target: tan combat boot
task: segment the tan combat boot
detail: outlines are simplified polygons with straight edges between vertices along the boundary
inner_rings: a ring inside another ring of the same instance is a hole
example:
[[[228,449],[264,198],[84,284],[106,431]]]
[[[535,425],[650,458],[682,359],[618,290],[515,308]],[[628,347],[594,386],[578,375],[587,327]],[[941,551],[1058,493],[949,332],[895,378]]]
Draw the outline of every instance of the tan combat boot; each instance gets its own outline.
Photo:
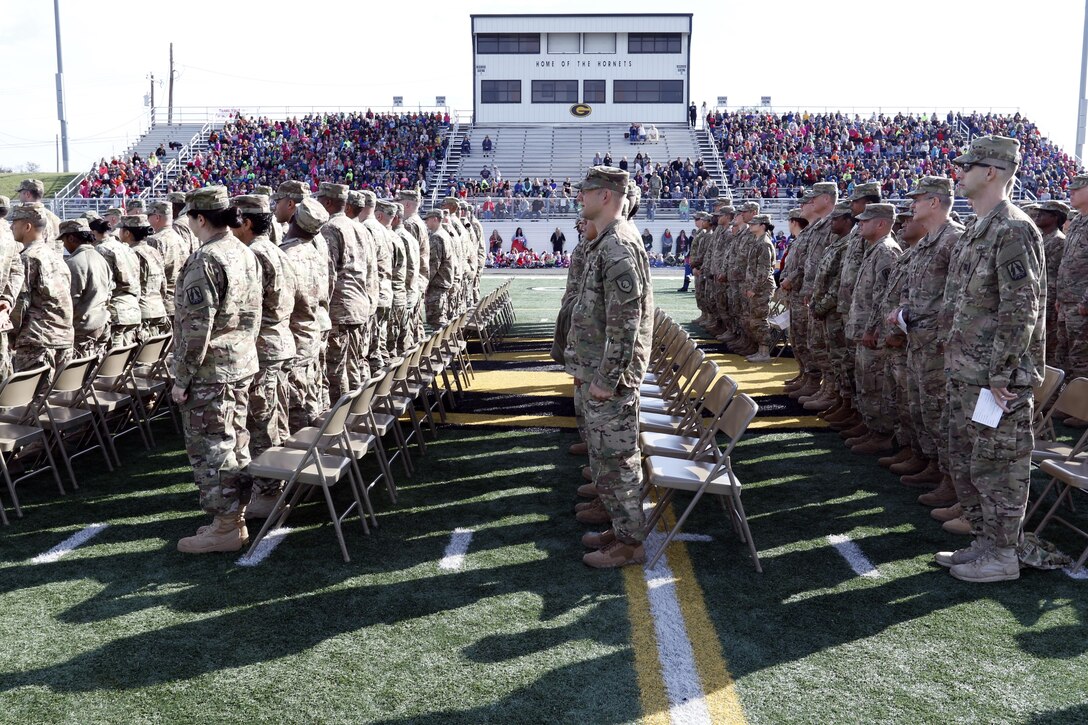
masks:
[[[279,497],[278,495],[266,495],[258,493],[254,491],[249,502],[246,507],[244,516],[246,520],[264,519],[271,515],[275,509],[275,505]]]
[[[930,460],[920,453],[911,449],[912,456],[889,467],[891,472],[901,476],[908,475],[913,475],[921,473],[936,465],[936,462]]]
[[[249,537],[243,514],[241,512],[234,514],[217,515],[210,526],[202,527],[196,535],[179,540],[177,547],[179,552],[187,553],[235,552],[240,550],[248,543]]]
[[[571,455],[580,456],[588,455],[588,447],[587,443],[583,441],[580,441],[571,445],[568,450]]]
[[[581,497],[590,499],[597,498],[599,494],[594,483],[591,482],[580,485],[577,489],[577,495]]]
[[[940,522],[944,522],[958,518],[963,515],[962,506],[957,502],[945,508],[936,508],[930,512],[931,517]]]
[[[1016,547],[1006,547],[1000,548],[993,546],[984,551],[977,557],[970,561],[958,564],[953,564],[950,569],[952,576],[963,581],[979,583],[1016,580],[1020,574],[1020,567]]]
[[[910,447],[903,447],[895,455],[887,456],[878,459],[878,464],[884,467],[888,467],[908,460],[915,455],[913,451]]]
[[[803,404],[804,409],[820,413],[827,411],[838,405],[840,400],[834,391],[829,388],[821,395]]]
[[[611,528],[603,532],[588,532],[584,534],[581,540],[583,545],[587,548],[596,549],[600,549],[612,543],[616,538],[614,530]]]
[[[584,466],[581,471],[582,477],[587,481],[591,482],[594,480],[592,470],[590,466]]]
[[[628,543],[616,539],[599,550],[584,555],[583,562],[588,566],[595,568],[616,568],[634,564],[641,564],[645,562],[645,551],[642,542]]]
[[[856,454],[876,454],[891,450],[894,444],[894,439],[890,436],[882,436],[878,434],[872,434],[868,439],[858,444],[851,447],[851,451]]]
[[[817,413],[817,417],[818,417],[826,421],[834,416],[837,416],[843,409],[846,404],[844,399],[835,391],[832,406]]]
[[[608,512],[604,507],[603,502],[598,498],[576,513],[576,520],[581,523],[586,524],[597,525],[611,522],[611,517]]]
[[[950,477],[944,476],[937,488],[932,491],[920,495],[917,500],[922,505],[934,507],[946,507],[957,503],[958,499]]]
[[[909,487],[928,487],[941,482],[943,475],[940,470],[938,462],[931,460],[925,469],[912,475],[903,475],[900,480],[903,485]]]
[[[955,551],[941,551],[936,553],[934,559],[936,563],[944,567],[949,568],[955,565],[967,563],[976,559],[992,546],[992,542],[977,537],[969,546]]]
[[[795,390],[788,396],[796,400],[804,396],[811,396],[819,390],[820,380],[818,375],[806,375],[807,380],[804,386]]]
[[[867,427],[863,421],[850,428],[845,429],[840,432],[840,437],[846,440],[863,436],[869,432]]]
[[[771,360],[768,345],[761,345],[756,353],[746,357],[746,361],[754,363],[759,362],[767,362]]]
[[[947,521],[942,524],[942,529],[950,533],[961,535],[970,535],[972,532],[971,525],[968,521],[965,516],[961,515],[960,517]]]

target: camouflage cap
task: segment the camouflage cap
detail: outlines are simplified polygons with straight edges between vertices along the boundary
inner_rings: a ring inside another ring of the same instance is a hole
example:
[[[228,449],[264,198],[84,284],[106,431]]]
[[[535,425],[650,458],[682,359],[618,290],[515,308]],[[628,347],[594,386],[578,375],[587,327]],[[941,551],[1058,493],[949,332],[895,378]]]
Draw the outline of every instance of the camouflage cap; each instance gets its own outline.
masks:
[[[700,211],[698,211],[693,214],[693,218],[696,220],[707,221],[713,217],[709,213]]]
[[[849,199],[851,201],[857,201],[869,196],[881,197],[881,184],[878,182],[867,182],[865,183],[856,185]]]
[[[347,185],[329,182],[320,182],[318,192],[314,195],[318,198],[326,198],[336,200],[346,201],[349,189]]]
[[[59,230],[57,239],[60,240],[67,234],[75,233],[90,232],[88,220],[83,218],[63,221],[59,226]]]
[[[304,182],[296,180],[290,180],[281,183],[277,188],[271,199],[273,202],[283,199],[291,199],[297,202],[301,202],[306,198],[310,197],[311,193],[309,186]]]
[[[126,210],[130,212],[142,213],[146,206],[144,199],[130,199],[125,206]]]
[[[459,198],[452,196],[447,196],[442,200],[441,205],[444,207],[452,205],[454,206],[458,206],[460,202]]]
[[[787,217],[789,219],[806,219],[801,208],[794,208],[789,210]],[[838,208],[836,205],[836,209]]]
[[[272,188],[266,185],[256,185],[253,190],[251,194],[267,197],[271,197],[272,192]]]
[[[828,195],[832,197],[834,202],[838,197],[838,185],[834,182],[817,182],[805,191],[804,199],[811,199],[821,195]]]
[[[1038,211],[1051,212],[1061,214],[1068,216],[1071,211],[1071,207],[1063,201],[1057,200],[1048,200],[1039,204],[1035,205]]]
[[[16,191],[30,191],[35,193],[40,196],[44,195],[45,186],[43,182],[37,179],[26,179],[21,181]]]
[[[856,217],[860,221],[872,219],[886,219],[890,221],[894,221],[896,210],[894,205],[889,203],[868,203],[863,212]]]
[[[421,199],[421,193],[416,189],[403,189],[397,192],[397,199],[404,201],[412,201],[419,202]]]
[[[146,215],[142,214],[134,214],[132,215],[126,215],[122,216],[118,224],[119,228],[146,228],[150,226]]]
[[[186,195],[184,192],[176,191],[167,193],[166,199],[170,204],[179,205],[184,205],[186,202]]]
[[[757,214],[751,218],[748,223],[750,225],[754,224],[758,224],[769,225],[771,221],[769,216],[765,214]]]
[[[395,202],[390,200],[382,199],[376,201],[375,210],[391,217],[395,215],[396,211]]]
[[[458,209],[462,211],[468,211],[470,208],[468,203],[463,200],[458,200]]]
[[[849,201],[844,201],[836,204],[831,212],[830,216],[834,217],[845,216],[852,216],[852,213]]]
[[[87,211],[83,213],[78,217],[88,221],[101,220],[102,218],[97,212],[93,211]]]
[[[1019,165],[1021,160],[1019,151],[1020,143],[1017,139],[996,135],[975,137],[971,142],[967,152],[953,159],[951,163],[958,165],[972,164],[990,160],[1004,162],[1008,164]]]
[[[739,210],[742,213],[753,212],[758,214],[760,210],[760,205],[756,202],[746,202],[742,204]]]
[[[156,214],[168,217],[172,215],[172,205],[165,201],[155,201],[148,204],[147,208],[147,212],[149,215]]]
[[[641,188],[633,181],[628,181],[626,192],[626,197],[630,205],[639,205],[641,201]]]
[[[914,214],[912,210],[908,208],[904,209],[899,209],[896,213],[894,221],[897,223],[904,223],[914,218]]]
[[[116,207],[112,207],[103,212],[103,216],[115,216],[119,217],[124,215],[124,210]]]
[[[353,190],[349,190],[346,201],[347,204],[358,209],[364,208],[364,197],[361,191]]]
[[[619,193],[626,194],[629,177],[628,172],[618,168],[600,165],[591,167],[587,172],[586,177],[577,185],[578,189],[584,191],[604,188]]]
[[[360,193],[362,197],[362,208],[374,208],[376,204],[376,195],[373,191],[367,190],[362,190]]]
[[[303,231],[310,234],[317,234],[323,225],[329,221],[329,215],[322,205],[313,198],[307,197],[299,203],[296,212],[294,219],[299,228]]]
[[[13,222],[19,220],[25,220],[37,225],[44,224],[46,219],[45,208],[40,202],[25,202],[27,203],[16,204],[9,213],[8,220]]]
[[[230,205],[230,200],[227,188],[223,186],[210,186],[190,192],[186,198],[188,207],[192,211],[210,211],[227,209]]]
[[[271,214],[271,209],[268,197],[262,195],[252,194],[250,195],[242,195],[236,196],[231,199],[231,206],[236,207],[242,214]]]
[[[441,210],[436,208],[428,211],[422,215],[422,219],[427,219],[434,218],[440,220],[444,217]]]
[[[905,194],[908,197],[914,197],[929,194],[933,194],[950,197],[954,195],[954,182],[949,177],[933,176],[927,176],[923,177],[916,182],[915,187]]]
[[[1068,185],[1068,190],[1073,190],[1085,187],[1088,187],[1088,173],[1075,175]]]
[[[395,210],[394,216],[404,217],[404,205],[398,202],[394,202]]]

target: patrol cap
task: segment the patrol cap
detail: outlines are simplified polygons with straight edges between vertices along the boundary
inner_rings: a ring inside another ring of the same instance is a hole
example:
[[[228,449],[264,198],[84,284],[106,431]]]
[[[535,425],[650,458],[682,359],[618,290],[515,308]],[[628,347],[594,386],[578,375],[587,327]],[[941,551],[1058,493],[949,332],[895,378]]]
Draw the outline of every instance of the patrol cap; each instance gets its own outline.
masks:
[[[817,182],[804,192],[804,199],[811,199],[821,195],[829,195],[836,201],[838,197],[838,185],[834,182]]]
[[[1006,164],[1019,165],[1021,160],[1019,151],[1020,143],[1017,139],[996,135],[980,136],[972,139],[967,152],[951,160],[951,164],[960,165],[979,163],[988,160],[1002,162]]]
[[[250,195],[242,195],[236,196],[231,199],[231,205],[235,207],[243,214],[270,214],[271,210],[268,197],[262,195],[252,194]]]
[[[374,208],[376,204],[376,195],[373,191],[367,190],[363,190],[359,192],[362,196],[362,207],[369,208]]]
[[[742,204],[740,208],[740,213],[752,212],[759,213],[760,209],[760,205],[756,202],[747,202]]]
[[[697,220],[708,221],[713,217],[708,213],[700,211],[698,211],[693,214],[693,218]]]
[[[382,199],[381,200],[377,200],[375,206],[377,211],[379,211],[384,214],[391,217],[395,215],[396,211],[395,202],[390,200]]]
[[[442,202],[442,206],[450,206],[448,205],[459,206],[460,201],[457,197],[451,196],[446,196]]]
[[[270,197],[272,193],[272,188],[268,186],[264,185],[256,185],[253,190],[252,194],[266,197]]]
[[[398,216],[403,217],[404,215],[404,205],[398,202],[394,202],[395,211],[394,216]]]
[[[124,210],[119,208],[113,207],[106,210],[103,214],[105,216],[117,216],[119,217],[124,215]]]
[[[19,183],[17,191],[30,191],[35,193],[40,196],[44,196],[44,183],[37,179],[25,179]]]
[[[872,219],[886,219],[890,221],[894,221],[896,212],[894,205],[887,203],[871,203],[866,205],[865,210],[856,217],[860,221]]]
[[[0,209],[6,209],[10,208],[10,199],[6,196],[0,195]]]
[[[936,176],[924,176],[916,182],[915,187],[905,194],[908,197],[914,197],[929,194],[933,194],[950,197],[954,195],[954,188],[952,179],[946,177]]]
[[[67,234],[84,232],[89,233],[90,229],[87,219],[81,218],[64,221],[59,225],[59,231],[57,239],[60,240]]]
[[[40,225],[45,223],[45,207],[39,202],[27,202],[15,205],[9,213],[8,217],[9,221],[25,220],[30,222],[35,225]]]
[[[1073,190],[1085,187],[1088,187],[1088,173],[1076,175],[1070,182],[1068,185],[1068,190]]]
[[[294,219],[296,224],[305,232],[311,234],[317,234],[323,225],[329,221],[329,215],[322,205],[313,198],[307,197],[301,201],[298,205]]]
[[[183,205],[186,203],[186,194],[183,192],[176,191],[167,193],[166,199],[170,204]]]
[[[914,218],[914,213],[908,208],[897,211],[894,221],[897,223],[905,223],[910,220]]]
[[[415,189],[403,189],[397,192],[397,199],[404,201],[412,201],[419,202],[421,199],[421,195],[419,191]]]
[[[172,215],[172,206],[170,203],[163,201],[156,201],[148,204],[147,209],[147,214],[156,214],[168,217]]]
[[[315,196],[318,198],[326,198],[336,200],[346,201],[349,189],[347,185],[329,182],[320,182],[318,191]]]
[[[865,183],[856,185],[849,199],[851,201],[857,201],[862,199],[867,196],[872,196],[881,197],[881,186],[879,182],[867,182]]]
[[[304,182],[296,180],[288,180],[280,184],[271,198],[272,201],[278,201],[285,198],[300,202],[309,197],[311,193],[309,186]]]
[[[1070,206],[1064,202],[1059,200],[1050,200],[1034,205],[1040,211],[1069,215],[1071,210]]]
[[[465,211],[469,211],[469,206],[466,201],[460,200],[458,202],[458,206],[459,210]]]
[[[852,216],[852,213],[849,201],[844,201],[836,204],[830,214],[831,217],[848,216]]]
[[[140,213],[147,207],[143,199],[130,199],[126,204],[126,210],[131,212],[136,210],[136,213]]]
[[[347,204],[359,209],[364,208],[364,197],[361,191],[353,190],[349,190],[346,201]]]
[[[190,211],[210,211],[227,209],[230,205],[230,197],[225,186],[214,185],[202,188],[191,192],[187,195],[186,200]]]
[[[431,209],[422,215],[422,218],[425,219],[435,218],[441,221],[443,217],[442,211],[439,209]]]
[[[765,214],[757,214],[749,220],[748,224],[757,224],[770,225],[771,221],[769,216]]]
[[[89,222],[96,220],[101,220],[102,218],[97,212],[93,211],[87,211],[82,213],[79,218],[83,219]]]
[[[602,188],[626,195],[629,176],[628,172],[618,168],[600,165],[591,167],[587,172],[586,177],[576,186],[580,190],[585,191]]]
[[[134,214],[132,215],[126,215],[122,216],[118,225],[120,228],[146,228],[150,226],[146,215],[142,214]]]

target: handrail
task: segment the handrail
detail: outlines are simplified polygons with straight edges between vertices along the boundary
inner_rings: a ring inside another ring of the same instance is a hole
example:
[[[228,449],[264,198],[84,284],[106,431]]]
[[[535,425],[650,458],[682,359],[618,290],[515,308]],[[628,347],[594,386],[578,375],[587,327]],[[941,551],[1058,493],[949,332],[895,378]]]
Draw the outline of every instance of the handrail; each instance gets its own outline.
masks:
[[[451,119],[452,125],[448,139],[445,157],[434,180],[433,188],[431,190],[431,209],[436,206],[438,198],[438,194],[443,184],[439,183],[447,177],[449,161],[456,137],[460,127],[459,117],[456,116]]]
[[[192,146],[199,141],[206,138],[213,126],[213,122],[209,121],[204,124],[197,133],[193,135],[177,154],[154,178],[150,186],[146,188],[139,194],[139,198],[148,198],[167,182],[169,175],[173,170],[178,169],[183,160],[193,157]]]

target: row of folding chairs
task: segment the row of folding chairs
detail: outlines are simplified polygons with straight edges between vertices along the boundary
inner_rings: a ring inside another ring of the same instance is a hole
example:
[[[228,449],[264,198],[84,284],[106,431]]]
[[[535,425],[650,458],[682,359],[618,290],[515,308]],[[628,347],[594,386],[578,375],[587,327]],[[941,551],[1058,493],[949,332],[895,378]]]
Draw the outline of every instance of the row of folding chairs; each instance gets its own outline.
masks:
[[[115,444],[122,436],[137,433],[148,451],[154,444],[151,422],[167,416],[178,429],[178,414],[169,396],[172,379],[167,362],[170,349],[171,335],[150,337],[144,342],[111,348],[102,358],[91,356],[72,360],[62,367],[49,379],[49,367],[41,367],[16,373],[0,383],[0,470],[16,516],[22,517],[23,513],[16,490],[17,484],[40,474],[51,473],[60,494],[66,493],[57,461],[61,464],[73,488],[80,488],[72,463],[78,458],[98,451],[110,472],[121,463]],[[0,523],[9,524],[3,500],[0,496]]]
[[[484,297],[468,314],[465,332],[475,337],[479,341],[485,360],[496,352],[496,347],[510,330],[516,318],[510,295],[512,280],[508,280]]]
[[[249,464],[249,475],[283,481],[285,484],[272,512],[250,544],[251,553],[272,530],[284,526],[289,516],[308,496],[321,492],[345,563],[350,561],[342,525],[354,511],[366,535],[379,526],[370,492],[377,486],[383,487],[394,504],[398,498],[393,465],[398,459],[405,475],[411,477],[415,470],[411,449],[414,445],[419,455],[426,455],[425,428],[434,440],[437,436],[437,422],[445,422],[448,409],[454,408],[475,375],[467,349],[465,333],[471,313],[467,311],[394,360],[361,388],[345,394],[311,426],[298,430],[280,446],[270,447]],[[343,511],[338,511],[331,490],[340,482],[345,481],[353,499]],[[377,474],[372,480],[364,476],[361,464],[372,454],[377,464]]]
[[[656,492],[657,503],[647,523],[649,531],[661,523],[667,527],[667,536],[650,561],[651,569],[680,530],[704,495],[714,496],[728,515],[732,528],[748,549],[757,573],[762,569],[741,499],[742,484],[732,469],[731,459],[735,447],[758,412],[758,406],[750,396],[738,392],[737,382],[718,368],[680,326],[660,309],[656,311],[649,366],[640,389],[639,436],[645,474],[644,496]],[[673,525],[669,527],[664,515],[678,490],[692,494],[690,502]]]

